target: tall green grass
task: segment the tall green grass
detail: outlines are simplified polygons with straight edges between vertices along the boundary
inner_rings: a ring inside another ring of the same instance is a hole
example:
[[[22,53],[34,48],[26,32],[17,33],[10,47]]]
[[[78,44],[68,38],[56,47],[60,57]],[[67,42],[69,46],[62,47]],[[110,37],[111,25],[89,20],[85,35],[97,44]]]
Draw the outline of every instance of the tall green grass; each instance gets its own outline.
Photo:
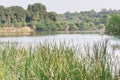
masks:
[[[88,47],[84,49],[87,50],[82,54],[86,54],[86,56],[79,56],[75,55],[81,52],[81,49],[76,53],[72,48],[68,47],[64,44],[58,47],[57,46],[56,44],[48,44],[44,45],[41,44],[32,48],[32,46],[29,47],[29,49],[22,47],[16,48],[17,44],[15,44],[7,43],[7,46],[5,45],[1,47],[0,48],[0,80],[119,80],[119,73],[113,74],[112,69],[112,63],[111,58],[107,52],[107,41],[105,41],[101,42],[95,43],[93,47],[91,48]],[[90,49],[93,51],[92,56],[89,50]]]

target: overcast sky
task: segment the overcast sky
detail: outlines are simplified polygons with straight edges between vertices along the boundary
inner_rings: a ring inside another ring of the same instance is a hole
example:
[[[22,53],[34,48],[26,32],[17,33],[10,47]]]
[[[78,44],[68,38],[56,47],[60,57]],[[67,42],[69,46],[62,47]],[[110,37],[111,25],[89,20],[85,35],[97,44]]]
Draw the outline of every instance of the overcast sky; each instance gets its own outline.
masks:
[[[120,0],[0,0],[0,5],[4,5],[5,7],[14,6],[21,6],[26,9],[28,5],[29,4],[40,3],[44,3],[42,4],[46,5],[47,9],[47,11],[54,11],[58,13],[63,13],[68,11],[73,12],[77,11],[78,12],[83,11],[87,11],[93,9],[97,11],[99,11],[104,8],[111,9],[109,8],[114,9],[115,9],[119,10],[120,8]]]

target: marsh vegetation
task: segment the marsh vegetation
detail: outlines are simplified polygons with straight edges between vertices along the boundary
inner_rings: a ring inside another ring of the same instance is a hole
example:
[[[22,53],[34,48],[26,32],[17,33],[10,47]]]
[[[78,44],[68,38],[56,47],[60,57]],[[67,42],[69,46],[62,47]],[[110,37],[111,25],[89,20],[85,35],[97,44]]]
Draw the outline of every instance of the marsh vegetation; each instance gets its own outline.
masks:
[[[118,71],[115,71],[112,58],[111,54],[109,54],[107,50],[108,46],[108,41],[106,40],[102,42],[100,42],[94,43],[93,47],[91,48],[87,46],[88,47],[83,47],[85,51],[82,53],[80,46],[80,45],[75,47],[78,48],[77,53],[72,47],[68,47],[65,43],[58,46],[56,43],[48,44],[43,44],[39,43],[39,44],[33,47],[29,46],[28,48],[21,47],[16,43],[1,43],[2,47],[0,47],[0,79],[3,80],[64,80],[68,79],[73,80],[119,80],[120,75]],[[92,51],[92,56],[91,53],[90,48]],[[81,54],[85,54],[84,56]]]

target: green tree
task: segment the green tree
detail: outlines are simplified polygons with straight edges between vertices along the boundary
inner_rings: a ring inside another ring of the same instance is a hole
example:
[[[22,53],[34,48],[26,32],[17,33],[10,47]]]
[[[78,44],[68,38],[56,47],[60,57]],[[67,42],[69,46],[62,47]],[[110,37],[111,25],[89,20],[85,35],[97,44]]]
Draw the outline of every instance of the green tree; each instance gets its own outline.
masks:
[[[69,25],[69,31],[73,31],[78,29],[76,25],[74,24],[76,23],[71,23],[67,24]]]
[[[43,20],[47,19],[47,13],[45,5],[44,5],[40,3],[36,3],[32,5],[29,5],[27,9],[27,10],[30,14],[32,20],[35,21],[45,21]],[[29,16],[29,18],[30,18],[30,17]],[[27,20],[28,20],[28,19],[27,18]]]
[[[0,23],[4,24],[6,21],[5,13],[5,9],[4,6],[0,6]]]
[[[36,24],[36,30],[39,31],[47,31],[48,30],[47,26],[43,23],[40,23]]]
[[[120,34],[120,15],[116,14],[112,14],[109,19],[107,23],[106,32],[106,33],[111,34]]]
[[[8,26],[11,26],[11,24],[16,27],[17,25],[19,25],[20,27],[23,26],[21,24],[23,24],[23,23],[25,24],[26,23],[26,20],[25,20],[26,19],[26,11],[22,7],[19,7],[19,6],[12,6],[12,7],[8,7],[8,8],[6,8],[6,10],[5,10],[5,15],[6,15],[6,23]],[[16,24],[18,24],[16,25]],[[16,25],[16,26],[15,25]]]
[[[48,12],[48,18],[53,21],[57,21],[57,13],[53,12]]]

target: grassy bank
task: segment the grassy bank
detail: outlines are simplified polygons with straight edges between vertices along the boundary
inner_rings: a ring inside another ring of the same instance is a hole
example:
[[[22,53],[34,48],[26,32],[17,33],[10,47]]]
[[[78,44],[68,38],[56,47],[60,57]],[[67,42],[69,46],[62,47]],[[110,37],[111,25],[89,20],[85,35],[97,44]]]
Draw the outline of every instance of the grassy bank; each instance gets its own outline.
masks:
[[[60,45],[59,48],[54,44],[49,44],[45,45],[39,44],[39,45],[34,47],[34,48],[29,47],[29,49],[22,48],[17,48],[17,44],[11,45],[11,43],[6,43],[1,43],[2,47],[0,47],[0,80],[119,80],[119,75],[116,71],[113,76],[112,69],[112,65],[111,58],[107,52],[107,43],[105,40],[104,42],[96,43],[94,45],[92,49],[94,54],[92,55],[90,55],[89,47],[85,47],[85,54],[87,54],[87,55],[83,57],[82,54],[80,57],[75,55],[76,54],[72,48],[68,48],[64,43],[64,45]],[[76,52],[81,53],[80,49]],[[4,44],[4,48],[3,46]]]

